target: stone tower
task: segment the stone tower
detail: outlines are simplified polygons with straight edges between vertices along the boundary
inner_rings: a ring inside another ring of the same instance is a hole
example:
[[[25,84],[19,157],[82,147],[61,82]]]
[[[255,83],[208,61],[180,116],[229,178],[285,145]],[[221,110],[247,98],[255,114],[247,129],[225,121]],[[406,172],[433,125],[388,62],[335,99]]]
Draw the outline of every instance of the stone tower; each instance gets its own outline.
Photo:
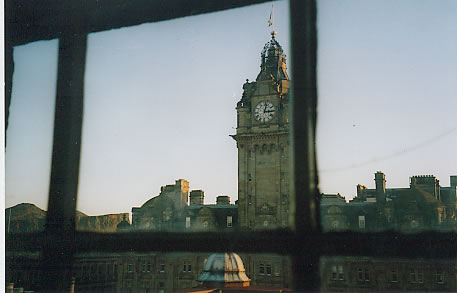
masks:
[[[243,86],[243,92],[241,100],[237,104],[237,134],[232,136],[237,141],[238,155],[238,204],[240,227],[246,229],[267,229],[288,225],[289,181],[288,118],[288,96],[289,80],[286,70],[286,57],[282,48],[275,38],[275,32],[272,32],[271,40],[266,43],[261,53],[261,61],[260,72],[254,82],[247,81]]]

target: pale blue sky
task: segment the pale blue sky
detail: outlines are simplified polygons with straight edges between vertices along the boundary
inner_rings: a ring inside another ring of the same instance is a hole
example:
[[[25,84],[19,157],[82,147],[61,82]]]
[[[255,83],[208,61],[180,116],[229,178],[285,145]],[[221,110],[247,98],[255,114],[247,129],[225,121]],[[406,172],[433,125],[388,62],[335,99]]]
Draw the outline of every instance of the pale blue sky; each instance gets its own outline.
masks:
[[[173,184],[175,179],[182,178],[189,180],[191,189],[204,189],[207,203],[214,202],[217,195],[229,195],[233,202],[237,197],[237,152],[235,142],[228,136],[236,131],[236,103],[240,98],[245,79],[254,80],[259,71],[261,50],[270,37],[267,23],[272,4],[263,4],[240,9],[109,31],[90,35],[86,67],[85,108],[78,209],[90,215],[129,211],[159,193],[161,185]],[[457,1],[387,1],[335,1],[320,1],[318,6],[319,52],[318,82],[319,90],[318,158],[321,171],[321,191],[329,193],[340,193],[351,199],[358,183],[373,187],[374,172],[381,170],[386,173],[388,187],[407,187],[409,176],[420,174],[435,174],[444,186],[449,185],[449,175],[457,174]],[[44,210],[47,206],[58,44],[55,40],[24,45],[15,49],[15,69],[13,95],[6,153],[6,206],[32,201]],[[274,4],[277,39],[289,55],[287,4],[283,1]],[[448,133],[431,143],[430,139]]]

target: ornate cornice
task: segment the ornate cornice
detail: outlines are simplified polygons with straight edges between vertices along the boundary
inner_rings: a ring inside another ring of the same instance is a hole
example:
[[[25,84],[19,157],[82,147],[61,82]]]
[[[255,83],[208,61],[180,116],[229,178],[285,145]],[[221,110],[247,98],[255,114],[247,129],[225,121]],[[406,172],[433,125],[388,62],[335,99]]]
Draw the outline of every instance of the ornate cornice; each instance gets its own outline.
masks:
[[[265,133],[258,133],[242,134],[230,135],[232,138],[238,142],[247,142],[255,140],[269,140],[280,137],[287,137],[289,132],[285,131],[279,131],[281,132]]]

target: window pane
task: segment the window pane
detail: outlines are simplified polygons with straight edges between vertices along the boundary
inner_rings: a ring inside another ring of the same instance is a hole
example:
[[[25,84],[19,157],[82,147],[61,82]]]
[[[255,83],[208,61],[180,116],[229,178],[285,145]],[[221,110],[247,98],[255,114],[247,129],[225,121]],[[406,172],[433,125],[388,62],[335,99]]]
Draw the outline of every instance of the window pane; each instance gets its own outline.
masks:
[[[85,102],[78,207],[80,214],[78,229],[108,232],[140,230],[155,231],[173,230],[184,231],[224,231],[272,229],[289,225],[289,204],[294,201],[289,198],[288,103],[289,78],[286,63],[286,56],[289,52],[288,27],[288,3],[275,1],[273,13],[271,3],[244,8],[97,33],[89,35],[85,87]],[[270,14],[272,25],[268,26]]]
[[[6,133],[7,144],[5,154],[5,203],[6,209],[5,214],[6,232],[27,232],[43,230],[44,228],[49,187],[52,147],[57,65],[58,40],[51,40],[32,43],[14,48],[14,65],[13,84],[8,126]]]
[[[392,5],[385,1],[372,1],[366,2],[346,0],[336,5],[331,1],[318,2],[318,51],[319,122],[317,136],[320,188],[323,195],[321,210],[324,231],[339,231],[346,230],[365,231],[396,230],[403,232],[415,232],[435,229],[456,231],[456,187],[457,183],[455,147],[457,143],[457,123],[454,110],[457,106],[457,50],[457,3],[453,1],[405,1]]]

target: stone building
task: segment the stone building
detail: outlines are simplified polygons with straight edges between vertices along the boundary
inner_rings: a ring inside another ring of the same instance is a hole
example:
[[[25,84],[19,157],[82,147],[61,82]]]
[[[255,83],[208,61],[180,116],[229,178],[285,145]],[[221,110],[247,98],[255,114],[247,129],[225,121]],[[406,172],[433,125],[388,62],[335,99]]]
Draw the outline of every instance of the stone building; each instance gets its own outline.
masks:
[[[162,186],[160,194],[147,201],[140,207],[132,207],[132,229],[139,230],[159,231],[164,230],[170,230],[177,227],[177,224],[182,216],[183,209],[188,205],[189,182],[183,179],[177,179],[174,185],[170,185]]]
[[[431,175],[410,177],[410,187],[400,188],[386,188],[386,175],[378,170],[375,174],[375,188],[370,189],[362,185],[357,185],[357,196],[348,203],[341,195],[323,194],[321,200],[321,218],[324,231],[371,231],[396,230],[407,233],[411,233],[429,230],[450,230],[457,231],[456,218],[456,176],[450,176],[450,187],[441,187],[438,179]],[[434,259],[382,259],[363,257],[322,257],[321,262],[322,292],[456,292],[457,264],[457,259],[438,260]]]
[[[276,227],[286,227],[288,223],[289,184],[288,115],[288,98],[289,80],[286,70],[286,57],[281,46],[275,38],[275,34],[273,30],[271,39],[265,46],[261,54],[261,61],[260,72],[254,82],[247,81],[243,86],[243,92],[241,100],[237,103],[237,127],[236,134],[232,136],[236,141],[238,150],[238,205],[241,229],[262,229]]]
[[[321,292],[456,292],[456,259],[433,260],[427,259],[406,259],[390,258],[386,259],[367,257],[323,257],[320,264],[321,274]]]
[[[343,230],[368,231],[398,230],[407,233],[425,230],[457,230],[456,213],[456,186],[457,176],[450,176],[450,187],[441,187],[438,179],[431,175],[421,176],[411,176],[410,181],[410,186],[405,188],[386,188],[386,175],[379,170],[375,175],[375,189],[370,189],[362,185],[357,185],[357,196],[348,203],[340,195],[333,195],[323,194],[321,201],[321,215],[323,228],[327,231],[339,231]]]

